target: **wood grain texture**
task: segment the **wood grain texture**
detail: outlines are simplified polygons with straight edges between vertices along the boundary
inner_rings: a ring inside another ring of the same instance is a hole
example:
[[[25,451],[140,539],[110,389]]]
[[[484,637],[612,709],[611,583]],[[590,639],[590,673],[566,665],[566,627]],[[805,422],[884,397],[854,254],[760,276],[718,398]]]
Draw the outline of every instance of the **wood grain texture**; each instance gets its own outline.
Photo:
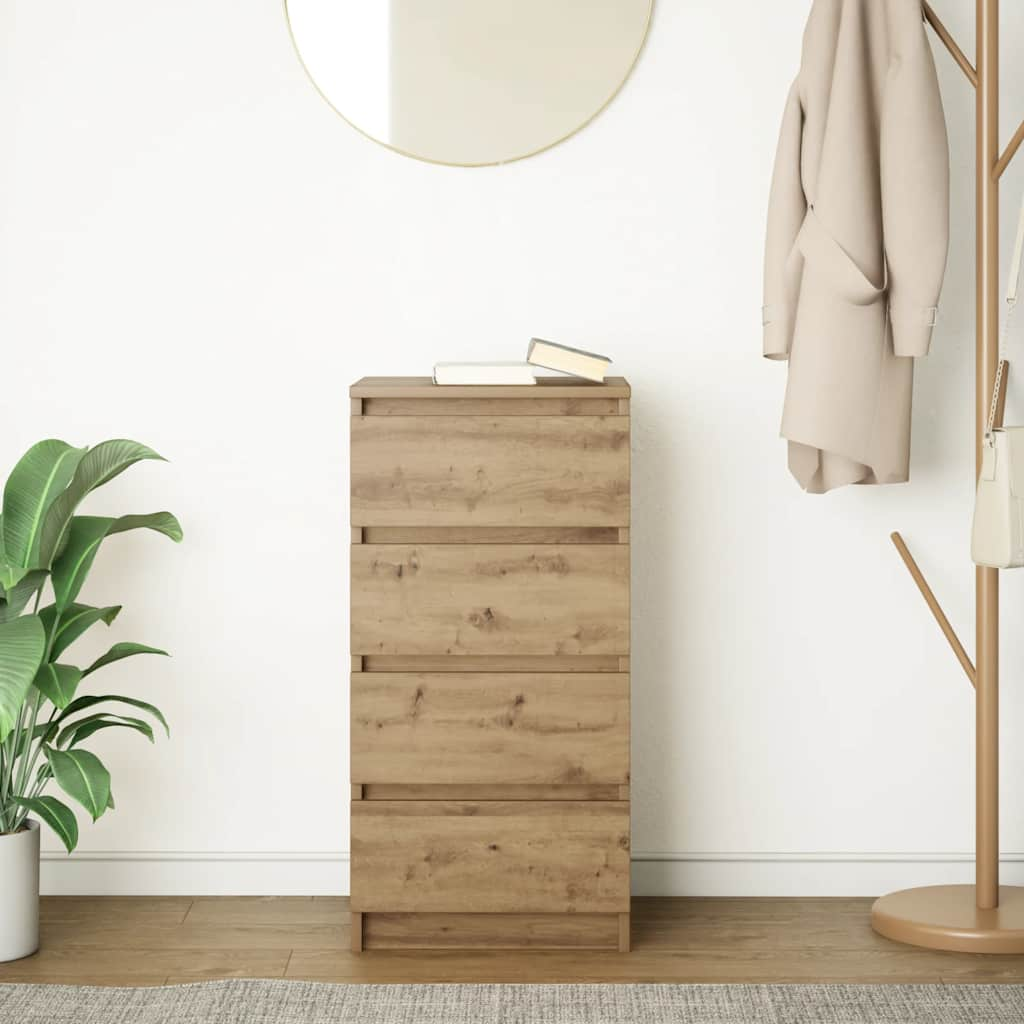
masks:
[[[631,915],[627,913],[618,915],[618,941],[617,948],[619,953],[626,953],[630,952],[631,944]]]
[[[450,398],[446,397],[428,398],[413,398],[393,397],[356,400],[362,402],[360,414],[372,416],[420,416],[424,415],[443,416],[602,416],[622,414],[622,400],[610,397],[596,398],[556,398],[540,397],[518,398]]]
[[[628,945],[629,875],[629,676],[629,538],[630,471],[628,385],[622,378],[604,384],[547,378],[533,388],[437,387],[424,378],[376,378],[353,385],[351,637],[355,669],[352,679],[352,948],[487,946],[593,945],[610,952]]]
[[[1024,957],[933,952],[900,945],[876,935],[869,926],[871,899],[850,898],[712,899],[633,899],[631,952],[628,956],[592,949],[498,951],[482,948],[351,953],[349,900],[341,897],[46,897],[41,900],[41,951],[32,957],[0,965],[0,981],[108,985],[157,985],[175,981],[235,977],[281,977],[344,983],[539,983],[795,983],[1021,983],[1024,979]]]
[[[629,417],[439,417],[364,417],[351,420],[351,522],[360,526],[629,526],[630,488]]]
[[[608,377],[602,384],[571,377],[540,377],[534,386],[490,386],[468,385],[444,386],[435,385],[430,377],[418,376],[369,376],[361,379],[350,387],[350,396],[354,398],[422,398],[445,400],[455,398],[521,399],[531,397],[558,398],[630,398],[630,386],[623,377]]]
[[[363,799],[382,800],[505,801],[525,801],[556,800],[560,801],[629,800],[629,786],[592,784],[588,785],[537,785],[495,784],[487,785],[465,784],[403,784],[384,783],[362,785]]]
[[[451,545],[363,545],[351,547],[351,649],[354,654],[416,655],[625,655],[629,653],[629,547],[624,545],[482,545],[474,547]]]
[[[620,917],[629,915],[594,914],[382,914],[364,914],[364,948],[373,950],[434,949],[515,950],[522,949],[617,949],[620,936]]]
[[[629,911],[629,804],[613,802],[486,802],[364,801],[352,804],[351,906],[359,912],[549,913],[621,913]]]
[[[629,776],[629,676],[618,674],[508,674],[362,673],[351,676],[351,779],[358,783],[373,783],[550,784],[626,783]]]

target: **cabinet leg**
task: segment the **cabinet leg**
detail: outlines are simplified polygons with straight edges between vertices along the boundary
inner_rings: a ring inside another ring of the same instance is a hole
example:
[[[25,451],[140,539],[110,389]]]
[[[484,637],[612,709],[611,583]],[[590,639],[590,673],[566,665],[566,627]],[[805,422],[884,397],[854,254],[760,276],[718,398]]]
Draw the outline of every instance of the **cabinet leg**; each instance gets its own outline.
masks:
[[[618,950],[621,954],[630,952],[630,913],[623,913],[619,915],[619,927]]]
[[[351,915],[351,948],[353,953],[361,953],[363,950],[363,913],[352,912]]]

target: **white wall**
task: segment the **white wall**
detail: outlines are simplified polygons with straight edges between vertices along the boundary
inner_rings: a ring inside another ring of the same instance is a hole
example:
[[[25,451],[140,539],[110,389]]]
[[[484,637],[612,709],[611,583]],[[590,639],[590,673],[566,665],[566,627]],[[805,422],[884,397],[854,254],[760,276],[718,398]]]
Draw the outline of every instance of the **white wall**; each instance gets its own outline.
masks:
[[[112,634],[170,647],[173,661],[127,662],[107,670],[104,683],[157,700],[174,725],[170,743],[106,734],[96,746],[114,770],[118,810],[83,830],[82,851],[69,861],[47,837],[43,884],[50,892],[345,892],[347,884],[347,386],[362,374],[427,373],[435,358],[517,358],[532,333],[611,352],[635,388],[634,823],[638,892],[870,894],[906,884],[970,877],[973,817],[972,693],[888,541],[889,530],[903,530],[964,640],[973,647],[968,531],[972,491],[973,97],[959,70],[938,54],[953,145],[954,229],[949,280],[932,356],[919,366],[911,485],[805,497],[788,476],[778,432],[785,368],[760,359],[761,247],[770,169],[784,96],[796,66],[807,0],[780,3],[661,0],[639,68],[611,107],[580,135],[542,156],[501,168],[462,171],[401,159],[349,129],[318,97],[294,58],[279,0],[184,0],[168,3],[7,0],[0,9],[0,318],[4,472],[32,441],[52,434],[79,443],[126,435],[154,444],[173,464],[142,466],[109,487],[94,509],[178,511],[187,533],[183,547],[135,534],[110,541],[86,597],[126,604]],[[1007,878],[1024,880],[1023,632],[1024,574],[1005,577],[1003,812]],[[1004,132],[1024,110],[1024,82],[1007,63]],[[938,4],[970,50],[972,4]],[[1004,3],[1007,53],[1024,42],[1024,8]],[[1019,166],[1007,176],[1007,236],[1024,179]],[[1009,417],[1024,417],[1019,381]]]

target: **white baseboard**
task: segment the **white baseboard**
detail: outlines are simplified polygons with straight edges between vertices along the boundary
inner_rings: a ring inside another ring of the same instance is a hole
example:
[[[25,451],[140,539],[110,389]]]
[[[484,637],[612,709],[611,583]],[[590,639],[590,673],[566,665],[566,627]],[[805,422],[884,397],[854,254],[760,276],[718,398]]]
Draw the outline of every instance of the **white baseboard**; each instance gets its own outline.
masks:
[[[69,855],[56,852],[44,852],[41,857],[40,891],[44,895],[343,895],[349,893],[349,857],[347,853],[151,852],[86,852]]]
[[[726,853],[638,853],[633,854],[633,894],[643,896],[871,896],[918,885],[973,882],[973,855],[965,853]],[[41,891],[46,895],[343,895],[349,893],[349,858],[347,853],[143,852],[86,852],[70,855],[48,851],[42,854]],[[1004,854],[1001,879],[1006,884],[1024,884],[1024,854]]]
[[[643,853],[633,856],[632,893],[641,896],[766,896],[875,896],[901,889],[925,885],[973,883],[974,877],[973,853],[805,853],[801,852],[759,853]],[[1001,881],[1005,884],[1024,884],[1024,854],[1007,854],[1002,857]]]

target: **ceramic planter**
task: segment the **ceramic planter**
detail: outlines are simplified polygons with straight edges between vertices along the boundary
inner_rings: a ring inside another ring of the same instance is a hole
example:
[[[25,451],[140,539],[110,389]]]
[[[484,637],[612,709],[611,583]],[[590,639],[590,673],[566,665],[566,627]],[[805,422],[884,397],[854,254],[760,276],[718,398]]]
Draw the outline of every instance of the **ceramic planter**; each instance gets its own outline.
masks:
[[[39,822],[28,820],[26,829],[16,833],[0,835],[0,962],[15,960],[30,955],[38,949],[39,929],[39,879],[40,841]]]

